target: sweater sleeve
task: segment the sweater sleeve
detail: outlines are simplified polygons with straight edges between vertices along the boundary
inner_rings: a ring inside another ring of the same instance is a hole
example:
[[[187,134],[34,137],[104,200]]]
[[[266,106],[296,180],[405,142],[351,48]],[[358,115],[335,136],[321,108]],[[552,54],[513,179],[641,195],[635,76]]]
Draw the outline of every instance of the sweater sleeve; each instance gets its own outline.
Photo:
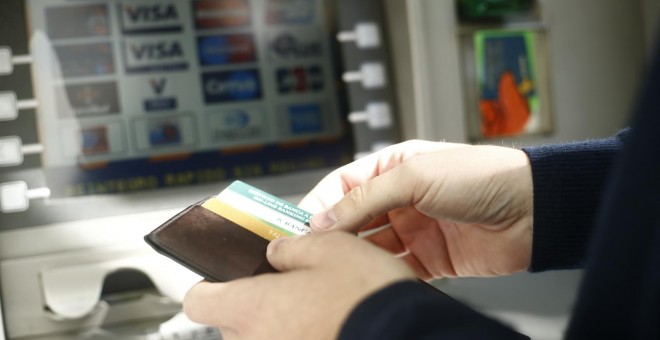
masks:
[[[389,286],[375,293],[359,304],[349,316],[344,325],[339,336],[339,340],[362,340],[377,339],[381,340],[434,339],[461,340],[468,339],[482,339],[486,340],[505,339],[529,339],[502,324],[479,313],[443,293],[429,285],[421,282],[403,281]]]
[[[613,162],[616,155],[621,148],[629,130],[624,130],[616,136],[604,139],[562,144],[523,148],[531,162],[534,196],[534,216],[532,262],[529,270],[533,272],[555,269],[568,269],[581,267],[586,251],[588,239],[594,226],[601,195]]]

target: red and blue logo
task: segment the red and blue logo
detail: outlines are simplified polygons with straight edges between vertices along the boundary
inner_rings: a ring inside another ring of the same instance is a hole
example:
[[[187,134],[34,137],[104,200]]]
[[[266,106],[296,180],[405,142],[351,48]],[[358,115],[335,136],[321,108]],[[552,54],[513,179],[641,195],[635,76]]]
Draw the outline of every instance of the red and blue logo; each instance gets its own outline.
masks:
[[[276,75],[278,92],[282,94],[314,92],[321,91],[324,86],[324,79],[322,69],[318,64],[305,67],[301,66],[280,68],[276,70]]]
[[[255,62],[257,58],[256,55],[256,49],[253,36],[249,34],[235,34],[231,35],[219,35],[198,37],[197,41],[200,63],[202,66],[223,65],[240,63]]]

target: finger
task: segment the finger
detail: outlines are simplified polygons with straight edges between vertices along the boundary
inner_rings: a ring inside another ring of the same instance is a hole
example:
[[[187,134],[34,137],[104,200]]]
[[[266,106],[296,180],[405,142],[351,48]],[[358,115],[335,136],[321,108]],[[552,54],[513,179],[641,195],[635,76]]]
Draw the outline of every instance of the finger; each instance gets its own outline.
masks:
[[[246,280],[237,280],[227,283],[212,283],[203,281],[193,286],[187,293],[183,302],[183,308],[184,312],[189,319],[195,322],[203,324],[216,326],[227,332],[231,332],[240,320],[236,320],[236,315],[242,314],[238,309],[242,308],[246,309],[251,308],[240,301],[251,301],[245,297],[251,294],[253,290],[245,286],[250,281]]]
[[[413,201],[416,179],[414,175],[415,170],[404,164],[369,180],[363,184],[352,189],[336,204],[313,216],[310,222],[313,229],[319,231],[333,229],[354,231],[378,217],[394,209],[411,205]]]
[[[383,214],[369,222],[365,225],[359,229],[359,232],[363,232],[383,227],[389,224],[390,224],[390,220],[387,214]]]
[[[370,155],[335,170],[324,178],[299,202],[298,206],[303,209],[313,213],[317,213],[333,205],[341,199],[348,191],[375,176],[379,161],[376,155]]]
[[[404,253],[408,250],[401,241],[393,228],[389,227],[379,231],[372,233],[368,234],[363,238],[369,241],[373,244],[382,248],[395,255]]]
[[[408,252],[403,255],[399,257],[412,269],[416,277],[425,281],[428,281],[434,278],[433,276],[425,267],[413,253]]]
[[[442,143],[416,140],[412,140],[385,148],[337,169],[323,179],[300,201],[299,207],[312,213],[317,213],[335,204],[349,191],[375,177],[388,171],[407,159],[415,155],[446,150],[461,147],[461,144]]]
[[[340,261],[351,258],[356,252],[356,247],[360,246],[356,237],[347,233],[339,232],[334,232],[290,238],[282,238],[271,241],[268,247],[267,252],[268,259],[272,266],[281,271],[290,271],[321,266],[332,261]]]

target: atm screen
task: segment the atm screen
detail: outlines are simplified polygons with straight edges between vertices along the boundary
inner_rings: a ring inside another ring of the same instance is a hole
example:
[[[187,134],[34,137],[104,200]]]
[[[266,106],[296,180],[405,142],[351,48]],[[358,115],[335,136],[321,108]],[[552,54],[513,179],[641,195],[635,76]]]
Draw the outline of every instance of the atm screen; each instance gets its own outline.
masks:
[[[345,123],[345,112],[338,78],[339,66],[334,40],[335,20],[332,1],[306,0],[108,0],[104,1],[28,0],[26,6],[30,49],[35,58],[32,68],[34,87],[39,106],[39,138],[45,146],[42,162],[51,198],[129,192],[258,176],[273,175],[340,165],[352,157],[351,142]]]

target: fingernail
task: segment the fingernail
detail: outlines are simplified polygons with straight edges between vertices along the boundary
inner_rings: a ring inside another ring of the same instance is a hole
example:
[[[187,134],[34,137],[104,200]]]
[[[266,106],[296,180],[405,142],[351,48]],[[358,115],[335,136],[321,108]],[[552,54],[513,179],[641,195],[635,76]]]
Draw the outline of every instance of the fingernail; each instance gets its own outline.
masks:
[[[337,218],[333,209],[333,207],[330,207],[325,210],[313,216],[310,221],[312,225],[315,229],[322,230],[326,230],[330,228],[337,223]]]
[[[282,244],[287,242],[290,238],[286,237],[282,237],[273,240],[270,242],[267,248],[267,253],[266,251],[267,256],[271,256]]]

